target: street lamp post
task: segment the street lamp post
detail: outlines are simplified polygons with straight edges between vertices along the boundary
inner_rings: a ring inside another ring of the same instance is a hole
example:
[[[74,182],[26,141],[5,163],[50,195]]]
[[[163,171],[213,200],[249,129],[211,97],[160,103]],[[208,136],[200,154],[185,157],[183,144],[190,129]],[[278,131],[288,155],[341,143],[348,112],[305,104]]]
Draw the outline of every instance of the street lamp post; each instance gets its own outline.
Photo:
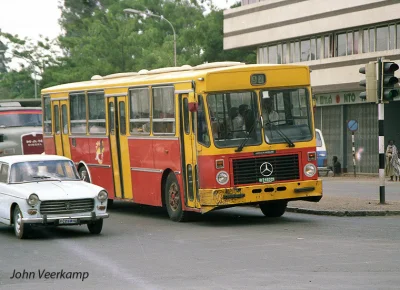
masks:
[[[174,61],[175,67],[177,66],[177,62],[176,47],[176,35],[175,30],[171,22],[169,21],[163,16],[158,15],[148,12],[141,11],[133,9],[124,9],[123,11],[128,14],[136,14],[150,16],[160,18],[161,20],[165,20],[171,27],[173,32],[174,46]]]

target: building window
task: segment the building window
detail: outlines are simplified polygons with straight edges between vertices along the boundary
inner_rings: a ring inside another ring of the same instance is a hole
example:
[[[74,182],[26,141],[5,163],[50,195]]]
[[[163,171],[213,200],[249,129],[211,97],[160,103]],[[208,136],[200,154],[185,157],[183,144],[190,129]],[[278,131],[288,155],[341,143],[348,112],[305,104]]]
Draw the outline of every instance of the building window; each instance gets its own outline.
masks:
[[[310,43],[310,39],[306,40],[301,41],[301,61],[306,61],[310,59],[311,47]]]
[[[105,107],[105,98],[103,92],[88,92],[89,117],[89,134],[106,134]]]
[[[163,87],[153,88],[153,133],[171,134],[175,134],[175,117],[174,94],[174,87],[170,86],[171,87]]]
[[[369,52],[375,52],[375,29],[369,29]]]
[[[283,45],[282,60],[282,64],[286,64],[287,62],[287,52],[288,54],[287,49],[287,43],[284,43]]]
[[[357,30],[358,31],[354,31],[353,48],[353,54],[358,54],[359,52],[359,31]]]
[[[347,35],[347,55],[352,55],[353,53],[353,32],[348,32]]]
[[[77,93],[75,94],[71,94],[70,97],[70,111],[71,133],[86,133],[86,101],[85,94],[83,93]]]
[[[269,46],[268,49],[268,63],[271,64],[276,64],[277,62],[277,46],[275,45],[273,46]]]
[[[390,25],[389,28],[389,49],[392,50],[396,48],[396,34],[395,27],[396,29],[395,25]]]
[[[331,51],[331,40],[330,36],[325,36],[324,39],[324,58],[330,58],[332,56]]]
[[[150,105],[149,88],[137,88],[130,90],[130,103],[129,101],[130,109],[130,132],[133,134],[150,134]]]
[[[277,64],[281,64],[283,63],[282,60],[282,44],[278,44],[277,47]]]
[[[397,24],[397,48],[400,48],[400,24]]]
[[[364,53],[368,53],[369,51],[369,34],[367,29],[363,31],[363,48],[362,52]]]
[[[376,51],[383,51],[388,50],[388,46],[389,36],[388,26],[383,26],[385,27],[378,27],[376,30]]]
[[[342,34],[337,34],[336,41],[336,56],[345,56],[346,54],[346,33],[340,33]]]
[[[316,58],[317,60],[321,58],[321,37],[318,37],[316,41]]]

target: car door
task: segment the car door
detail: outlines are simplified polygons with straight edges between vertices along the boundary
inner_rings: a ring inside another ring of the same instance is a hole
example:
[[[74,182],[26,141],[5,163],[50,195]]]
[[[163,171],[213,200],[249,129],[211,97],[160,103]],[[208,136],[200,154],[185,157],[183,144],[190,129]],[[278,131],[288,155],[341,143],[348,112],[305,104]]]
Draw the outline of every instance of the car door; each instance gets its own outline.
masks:
[[[7,195],[7,188],[9,165],[5,163],[0,163],[0,222],[6,223],[6,219],[7,220],[9,221],[10,217],[9,212],[9,198],[11,198]]]

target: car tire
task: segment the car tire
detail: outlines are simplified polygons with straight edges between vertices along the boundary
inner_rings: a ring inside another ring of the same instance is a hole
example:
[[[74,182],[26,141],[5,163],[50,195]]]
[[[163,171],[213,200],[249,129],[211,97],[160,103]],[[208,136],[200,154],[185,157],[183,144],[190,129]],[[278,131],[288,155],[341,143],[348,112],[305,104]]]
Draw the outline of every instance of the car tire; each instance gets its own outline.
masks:
[[[13,214],[14,228],[15,236],[20,239],[25,239],[27,236],[29,228],[28,225],[22,223],[22,217],[23,219],[22,213],[18,205],[14,208]]]
[[[177,222],[182,222],[187,220],[187,214],[182,208],[181,193],[178,181],[175,175],[171,172],[167,177],[165,184],[164,191],[165,202],[168,214],[171,220]]]
[[[260,203],[259,206],[263,214],[267,217],[280,217],[285,213],[287,206],[287,201],[272,201],[270,202]]]
[[[83,166],[78,170],[80,179],[86,182],[91,183],[91,181],[88,173],[86,167]],[[85,176],[85,179],[83,179],[83,176]]]
[[[103,219],[100,219],[93,222],[87,224],[88,229],[91,234],[93,234],[97,235],[101,233],[103,225]]]

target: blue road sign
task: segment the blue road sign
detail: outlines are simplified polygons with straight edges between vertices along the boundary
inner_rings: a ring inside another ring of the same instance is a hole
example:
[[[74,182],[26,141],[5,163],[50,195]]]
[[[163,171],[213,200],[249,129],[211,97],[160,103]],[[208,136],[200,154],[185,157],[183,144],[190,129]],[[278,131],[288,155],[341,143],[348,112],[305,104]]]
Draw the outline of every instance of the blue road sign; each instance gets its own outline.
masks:
[[[358,122],[355,120],[350,120],[347,122],[347,126],[350,131],[354,132],[358,130]]]

